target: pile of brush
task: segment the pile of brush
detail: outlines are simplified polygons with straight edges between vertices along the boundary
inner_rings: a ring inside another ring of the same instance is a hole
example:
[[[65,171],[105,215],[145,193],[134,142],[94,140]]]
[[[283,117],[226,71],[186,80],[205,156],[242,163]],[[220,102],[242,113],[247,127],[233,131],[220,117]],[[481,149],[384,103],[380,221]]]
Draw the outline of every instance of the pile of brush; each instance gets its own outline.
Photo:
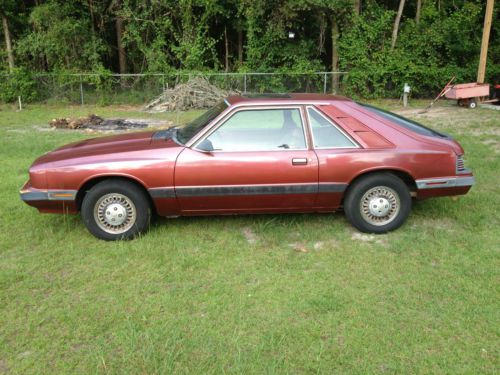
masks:
[[[152,112],[179,111],[185,111],[191,109],[200,109],[209,108],[215,105],[221,101],[227,96],[240,94],[236,91],[223,90],[214,85],[210,84],[207,79],[200,77],[195,77],[184,83],[176,85],[175,88],[165,90],[161,95],[153,100],[144,107],[144,110]]]

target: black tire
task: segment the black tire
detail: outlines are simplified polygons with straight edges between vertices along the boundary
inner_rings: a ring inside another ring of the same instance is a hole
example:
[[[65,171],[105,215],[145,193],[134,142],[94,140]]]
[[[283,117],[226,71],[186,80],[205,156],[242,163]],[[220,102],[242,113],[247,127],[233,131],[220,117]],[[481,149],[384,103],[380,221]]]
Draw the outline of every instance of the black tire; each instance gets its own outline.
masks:
[[[477,103],[476,99],[470,99],[468,103],[468,108],[471,109],[475,109],[477,107]]]
[[[151,215],[151,209],[149,201],[144,191],[132,182],[116,179],[110,179],[101,182],[92,187],[85,195],[82,204],[81,213],[83,221],[89,231],[97,238],[109,241],[118,240],[128,240],[147,230],[149,226]],[[112,220],[119,220],[116,224]]]
[[[344,208],[345,214],[349,222],[355,227],[362,232],[369,233],[385,233],[399,228],[405,221],[410,213],[412,204],[410,192],[405,183],[398,177],[390,173],[377,173],[363,177],[356,181],[348,190],[344,202]]]

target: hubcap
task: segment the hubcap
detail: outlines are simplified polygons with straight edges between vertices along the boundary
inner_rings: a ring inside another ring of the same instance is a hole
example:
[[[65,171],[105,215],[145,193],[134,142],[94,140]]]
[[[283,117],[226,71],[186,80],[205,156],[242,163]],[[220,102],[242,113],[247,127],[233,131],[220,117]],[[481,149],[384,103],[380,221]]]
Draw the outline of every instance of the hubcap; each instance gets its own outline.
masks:
[[[363,218],[370,224],[377,226],[385,225],[393,221],[398,215],[400,208],[400,202],[398,194],[391,188],[384,186],[377,186],[367,191],[362,197],[360,205],[360,212]]]
[[[111,193],[103,196],[97,201],[94,207],[94,217],[97,224],[101,229],[108,233],[115,234],[119,234],[124,233],[134,225],[136,220],[136,209],[134,204],[127,196],[116,193]]]

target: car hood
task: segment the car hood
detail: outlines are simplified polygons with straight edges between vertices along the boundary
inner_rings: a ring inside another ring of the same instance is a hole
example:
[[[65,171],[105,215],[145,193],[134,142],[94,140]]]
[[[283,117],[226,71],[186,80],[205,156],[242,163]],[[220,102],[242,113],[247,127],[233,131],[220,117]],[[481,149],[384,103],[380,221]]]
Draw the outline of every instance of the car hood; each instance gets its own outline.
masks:
[[[145,150],[152,148],[159,147],[158,142],[161,142],[161,147],[179,147],[179,145],[172,140],[171,134],[160,138],[154,137],[159,132],[150,131],[146,132],[132,133],[109,136],[88,139],[68,144],[44,155],[39,158],[33,163],[32,168],[43,164],[45,165],[64,160],[93,157],[100,158],[108,154],[113,154],[131,152]]]

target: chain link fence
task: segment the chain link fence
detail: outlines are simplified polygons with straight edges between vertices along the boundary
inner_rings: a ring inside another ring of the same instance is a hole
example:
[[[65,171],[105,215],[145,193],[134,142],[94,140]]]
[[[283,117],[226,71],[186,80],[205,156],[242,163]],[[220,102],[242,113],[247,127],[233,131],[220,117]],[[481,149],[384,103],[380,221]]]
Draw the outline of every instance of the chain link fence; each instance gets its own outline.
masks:
[[[295,92],[328,93],[342,94],[344,91],[347,72],[316,72],[312,73],[210,73],[138,74],[99,74],[95,73],[81,74],[38,74],[33,76],[36,101],[48,103],[87,104],[99,104],[103,105],[112,104],[145,104],[153,99],[169,88],[174,88],[177,84],[186,82],[193,77],[204,77],[212,84],[222,89],[238,91],[242,93],[274,93]]]

